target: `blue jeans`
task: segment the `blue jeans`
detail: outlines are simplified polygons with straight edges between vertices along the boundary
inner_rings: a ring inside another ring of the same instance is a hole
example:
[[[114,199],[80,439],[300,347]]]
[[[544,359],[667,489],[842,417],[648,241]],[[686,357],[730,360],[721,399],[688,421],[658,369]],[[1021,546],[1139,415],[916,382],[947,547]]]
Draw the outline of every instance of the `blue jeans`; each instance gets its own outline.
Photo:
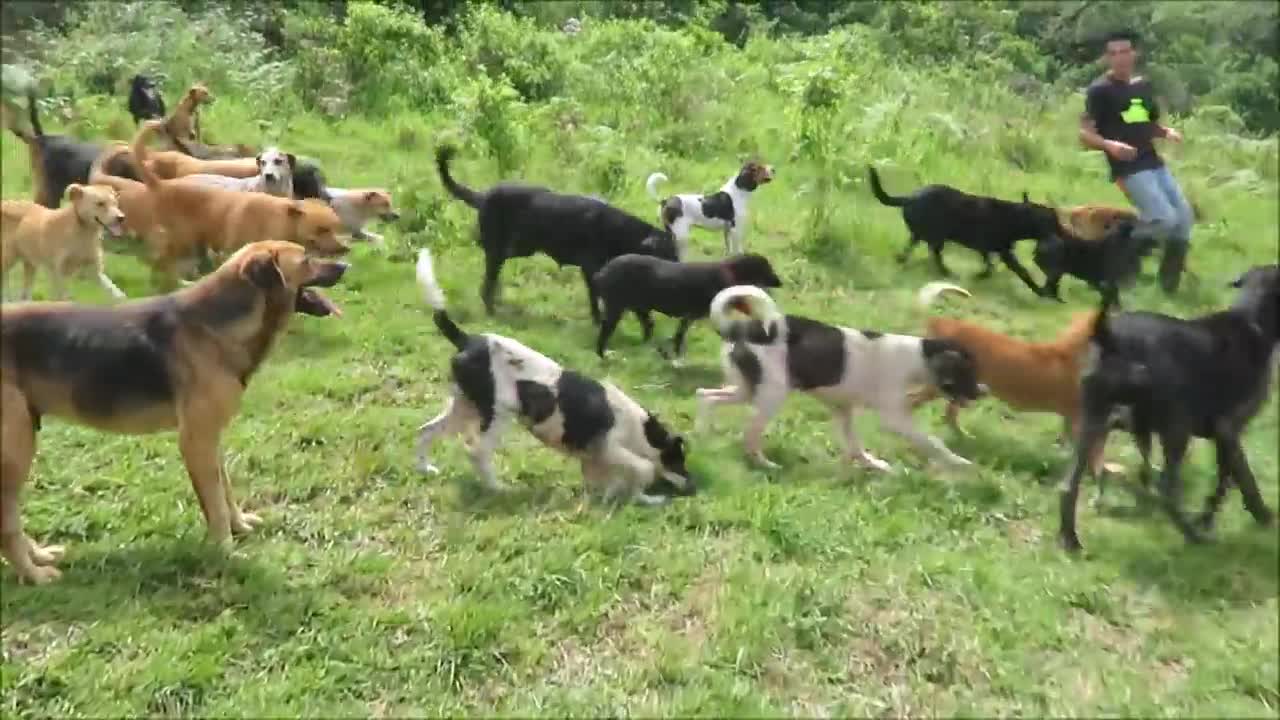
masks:
[[[1131,202],[1139,212],[1139,224],[1133,233],[1134,237],[1153,239],[1163,243],[1187,245],[1190,241],[1191,228],[1193,223],[1193,211],[1166,166],[1155,169],[1142,171],[1121,179],[1119,183]]]

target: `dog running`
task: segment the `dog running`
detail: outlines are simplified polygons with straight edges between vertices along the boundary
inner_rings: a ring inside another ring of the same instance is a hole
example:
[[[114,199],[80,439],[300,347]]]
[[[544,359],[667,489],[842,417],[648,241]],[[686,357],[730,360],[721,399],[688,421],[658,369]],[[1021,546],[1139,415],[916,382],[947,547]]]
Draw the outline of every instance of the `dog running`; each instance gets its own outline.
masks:
[[[981,280],[989,277],[993,271],[992,255],[997,255],[1014,274],[1037,295],[1048,297],[1047,291],[1036,283],[1014,253],[1014,245],[1021,240],[1056,241],[1061,233],[1057,213],[1052,207],[1031,203],[1025,192],[1021,203],[968,194],[946,185],[928,185],[906,196],[892,196],[885,193],[875,167],[869,167],[870,186],[875,197],[885,206],[900,207],[910,234],[908,243],[896,259],[901,264],[905,263],[916,245],[922,242],[928,246],[937,271],[946,278],[952,275],[943,260],[942,251],[946,241],[958,242],[980,254],[985,267],[976,277]]]
[[[338,307],[314,288],[336,285],[348,267],[343,263],[308,258],[300,245],[273,241],[244,246],[214,273],[175,293],[106,307],[41,302],[0,306],[0,464],[0,551],[21,580],[39,584],[56,579],[62,548],[37,545],[24,531],[19,498],[36,452],[36,434],[46,416],[116,434],[144,434],[176,430],[178,445],[206,521],[210,541],[229,544],[232,533],[248,533],[261,519],[239,509],[219,450],[221,434],[235,416],[247,385],[294,313],[318,316],[339,314]]]
[[[61,300],[68,299],[65,277],[80,270],[91,270],[99,284],[116,300],[126,296],[106,274],[101,239],[103,230],[114,236],[123,235],[125,216],[119,207],[117,192],[108,186],[72,184],[67,190],[69,205],[53,210],[32,202],[7,200],[0,204],[0,280],[3,286],[3,299],[7,299],[9,272],[17,262],[23,265],[23,284],[20,299],[31,300],[36,269],[43,268],[50,274],[54,298]]]
[[[828,406],[843,437],[849,459],[884,472],[891,466],[867,451],[856,434],[852,415],[859,408],[870,408],[880,416],[882,425],[910,442],[925,455],[952,467],[972,464],[954,453],[939,439],[916,429],[911,419],[908,393],[916,385],[935,388],[952,402],[963,404],[979,399],[987,390],[978,383],[974,360],[968,350],[950,340],[852,330],[793,315],[782,315],[768,294],[753,286],[735,286],[721,291],[712,302],[710,314],[723,339],[722,364],[727,384],[719,388],[697,389],[697,425],[703,428],[713,405],[750,402],[756,411],[746,430],[744,442],[747,456],[766,468],[778,468],[763,454],[762,439],[766,426],[792,391],[806,392]],[[744,313],[749,319],[733,318],[732,311]]]
[[[673,261],[679,260],[672,231],[655,227],[627,212],[595,198],[557,193],[543,187],[504,182],[481,192],[461,185],[450,176],[449,163],[457,149],[446,145],[436,149],[436,162],[441,181],[450,194],[477,210],[479,243],[485,254],[485,274],[481,290],[481,297],[489,314],[493,314],[501,269],[507,260],[543,252],[562,266],[579,266],[587,290],[591,316],[596,325],[601,323],[600,304],[591,278],[611,259],[629,253],[649,255]]]
[[[1108,316],[1108,301],[1104,298],[1090,337],[1090,356],[1082,378],[1083,422],[1074,465],[1066,477],[1060,496],[1060,542],[1072,553],[1082,548],[1076,530],[1076,508],[1081,478],[1088,463],[1086,449],[1103,440],[1116,410],[1124,413],[1142,459],[1141,484],[1149,487],[1151,439],[1158,435],[1164,456],[1161,486],[1164,509],[1188,542],[1202,542],[1233,483],[1241,491],[1245,506],[1259,525],[1270,526],[1275,517],[1263,500],[1240,440],[1245,428],[1267,400],[1280,342],[1280,264],[1252,267],[1230,285],[1239,290],[1235,301],[1229,309],[1188,320],[1147,312],[1131,312]],[[1183,513],[1181,467],[1191,438],[1212,439],[1217,452],[1218,484],[1195,523]]]
[[[296,156],[270,146],[254,158],[259,174],[246,178],[238,178],[212,173],[198,173],[181,177],[184,182],[195,182],[206,186],[246,192],[259,192],[279,197],[294,198],[293,173],[297,163]]]
[[[579,460],[587,493],[603,488],[606,502],[629,500],[648,505],[664,503],[668,496],[645,492],[653,486],[670,487],[678,494],[693,494],[695,487],[685,467],[685,440],[671,433],[661,421],[610,383],[601,382],[564,368],[546,356],[510,338],[494,334],[470,335],[459,328],[447,314],[443,292],[435,279],[430,252],[422,249],[417,264],[417,280],[433,313],[434,325],[457,350],[451,360],[452,390],[444,411],[420,427],[417,445],[419,470],[433,474],[439,471],[427,458],[431,443],[439,437],[460,433],[477,437],[470,444],[470,456],[478,478],[490,491],[501,492],[508,487],[498,479],[491,458],[511,420],[517,419],[542,443]]]
[[[726,255],[744,254],[744,239],[748,216],[748,202],[754,190],[774,180],[773,167],[754,161],[749,161],[743,165],[735,176],[728,179],[717,192],[706,194],[685,193],[662,198],[657,191],[657,185],[668,180],[667,176],[659,171],[649,174],[645,186],[650,197],[659,204],[658,215],[660,220],[674,235],[681,260],[687,257],[690,233],[694,226],[723,231]]]

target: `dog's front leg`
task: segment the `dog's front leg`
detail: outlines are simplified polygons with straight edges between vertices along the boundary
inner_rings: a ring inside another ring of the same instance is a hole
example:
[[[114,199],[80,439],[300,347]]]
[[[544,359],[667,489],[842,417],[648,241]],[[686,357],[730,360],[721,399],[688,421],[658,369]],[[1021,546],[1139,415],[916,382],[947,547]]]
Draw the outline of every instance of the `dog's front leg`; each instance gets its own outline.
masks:
[[[929,245],[929,250],[936,268],[939,274],[944,277],[951,277],[952,273],[946,265],[943,258],[943,242],[931,242]]]
[[[222,485],[217,432],[210,433],[206,424],[195,422],[185,422],[179,430],[179,448],[206,521],[208,540],[219,546],[228,546],[231,542],[231,529],[226,493]]]
[[[771,419],[780,409],[785,399],[785,390],[783,393],[767,392],[758,393],[755,402],[755,413],[749,423],[744,438],[744,447],[748,458],[767,469],[777,469],[781,467],[764,456],[762,445],[763,435],[766,428]]]
[[[1189,440],[1189,435],[1181,428],[1173,428],[1161,435],[1161,444],[1164,455],[1164,464],[1161,487],[1164,509],[1174,523],[1183,534],[1187,542],[1194,543],[1204,542],[1204,538],[1189,520],[1182,509],[1182,489],[1181,468]]]
[[[29,301],[32,299],[35,281],[36,266],[24,259],[22,262],[23,273],[22,280],[23,281],[20,299],[24,301]]]
[[[1064,479],[1059,498],[1059,508],[1060,520],[1059,539],[1064,549],[1070,552],[1076,552],[1082,549],[1076,529],[1076,516],[1080,485],[1088,465],[1089,450],[1105,433],[1109,408],[1101,408],[1099,412],[1095,412],[1086,416],[1077,442],[1074,462],[1072,468]]]
[[[919,430],[914,426],[908,409],[904,407],[894,407],[882,411],[882,424],[891,431],[907,440],[928,457],[939,460],[953,467],[970,466],[971,462],[949,450],[941,440]]]
[[[419,432],[416,444],[416,469],[425,474],[439,474],[439,469],[429,461],[429,450],[431,445],[439,436],[453,433],[458,431],[463,423],[457,412],[459,406],[455,398],[452,396],[447,399],[446,404],[442,412],[418,428]]]
[[[599,305],[598,295],[594,286],[592,279],[595,269],[582,266],[580,269],[587,292],[590,311],[594,325],[600,325],[602,321]]]
[[[721,404],[729,404],[746,402],[749,398],[739,387],[730,385],[720,388],[700,388],[695,391],[696,401],[695,432],[703,432],[707,428],[713,406]]]
[[[1245,506],[1258,524],[1264,526],[1271,526],[1274,521],[1274,513],[1266,506],[1239,439],[1239,431],[1230,431],[1216,439],[1220,474],[1219,488],[1215,491],[1215,495],[1221,494],[1212,508],[1206,507],[1207,518],[1202,518],[1200,524],[1207,529],[1212,528],[1213,518],[1229,487],[1223,487],[1224,482],[1231,480],[1240,488]],[[1224,469],[1228,477],[1222,476]]]
[[[100,286],[111,295],[114,299],[119,300],[125,299],[126,295],[109,277],[105,271],[105,262],[101,252],[99,252],[95,261],[96,277]]]
[[[856,462],[863,463],[877,470],[891,472],[892,468],[888,463],[872,455],[864,446],[857,434],[853,419],[852,409],[833,409],[834,418],[843,437],[847,452],[850,458]]]
[[[686,335],[694,320],[693,318],[684,317],[680,319],[677,329],[672,339],[672,345],[673,355],[670,359],[672,365],[679,368],[683,363],[683,359]]]
[[[502,493],[508,491],[509,487],[499,480],[493,466],[493,455],[501,439],[501,435],[506,425],[509,421],[509,417],[503,412],[497,412],[488,427],[483,430],[475,443],[470,449],[470,456],[475,472],[485,488],[494,493]]]
[[[1035,283],[1026,269],[1020,262],[1011,248],[998,253],[1002,260],[1011,271],[1038,296],[1047,297],[1063,302],[1060,298],[1046,294],[1047,290],[1042,288]]]
[[[29,473],[36,447],[35,429],[25,397],[12,385],[0,385],[0,397],[5,413],[1,420],[3,441],[0,445],[0,551],[21,580],[35,584],[44,584],[59,578],[60,572],[51,565],[63,554],[60,547],[40,547],[25,533],[21,511],[21,491]]]

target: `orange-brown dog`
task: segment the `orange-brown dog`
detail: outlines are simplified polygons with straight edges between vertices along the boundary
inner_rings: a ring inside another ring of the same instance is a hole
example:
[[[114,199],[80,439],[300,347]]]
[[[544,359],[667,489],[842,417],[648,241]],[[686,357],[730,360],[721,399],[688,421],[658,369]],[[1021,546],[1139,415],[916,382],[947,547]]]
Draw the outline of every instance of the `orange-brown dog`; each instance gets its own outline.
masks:
[[[232,534],[248,533],[260,519],[237,506],[221,455],[220,436],[237,413],[245,388],[294,313],[322,316],[339,314],[336,306],[313,288],[337,284],[347,267],[344,263],[309,258],[300,245],[274,241],[247,245],[216,270],[193,285],[172,294],[102,308],[62,302],[39,302],[0,306],[0,500],[0,552],[23,581],[41,584],[56,579],[62,547],[37,545],[25,532],[21,515],[21,491],[31,469],[42,419],[49,417],[115,434],[147,434],[176,430],[178,446],[205,518],[210,541],[220,545],[230,543]]]
[[[1069,325],[1053,340],[1045,342],[1029,342],[1010,337],[969,322],[950,318],[932,317],[927,320],[927,336],[955,341],[970,352],[975,360],[979,381],[989,388],[990,393],[1014,409],[1023,411],[1056,413],[1064,419],[1064,431],[1073,441],[1080,429],[1081,413],[1080,373],[1086,359],[1096,311],[1078,313]],[[943,282],[931,282],[922,287],[918,294],[918,304],[927,309],[939,295],[951,293],[968,297],[970,293],[961,287]],[[958,422],[959,405],[948,403],[945,420],[958,432],[963,433]],[[1091,470],[1096,473],[1102,469],[1103,445],[1099,444],[1091,457]],[[921,391],[912,396],[913,404],[918,405],[938,397],[935,392]]]
[[[1138,213],[1132,209],[1091,204],[1059,209],[1060,223],[1072,232],[1078,239],[1090,241],[1102,241],[1121,221],[1137,222]]]
[[[159,120],[143,124],[132,146],[132,153],[144,182],[139,183],[101,173],[98,168],[106,158],[101,158],[91,173],[92,178],[116,188],[130,229],[142,238],[148,249],[149,263],[158,274],[162,287],[171,288],[176,285],[179,268],[186,264],[194,264],[204,250],[221,255],[228,254],[251,242],[273,239],[295,242],[314,252],[329,255],[346,253],[350,248],[337,237],[342,226],[340,218],[326,203],[314,200],[297,201],[263,194],[232,191],[183,181],[161,179],[148,165],[147,137],[161,128]]]

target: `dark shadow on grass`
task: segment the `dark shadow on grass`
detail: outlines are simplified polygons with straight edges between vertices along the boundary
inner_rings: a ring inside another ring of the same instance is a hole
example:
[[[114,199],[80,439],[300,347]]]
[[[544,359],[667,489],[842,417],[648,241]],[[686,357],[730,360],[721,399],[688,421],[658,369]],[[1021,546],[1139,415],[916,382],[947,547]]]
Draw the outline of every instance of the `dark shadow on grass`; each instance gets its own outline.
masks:
[[[252,539],[237,542],[238,551],[230,556],[194,537],[139,541],[122,548],[100,549],[87,546],[82,552],[72,545],[67,558],[58,565],[63,577],[45,586],[21,586],[10,573],[0,585],[0,615],[6,625],[18,619],[26,623],[88,621],[119,615],[126,610],[184,620],[211,620],[229,608],[260,606],[265,598],[288,596],[286,579],[274,567],[254,559]]]
[[[1191,606],[1214,606],[1224,602],[1233,605],[1249,605],[1275,597],[1280,580],[1280,541],[1274,528],[1259,527],[1250,522],[1245,526],[1217,532],[1208,543],[1197,545],[1186,544],[1179,533],[1169,533],[1172,543],[1159,545],[1156,552],[1147,552],[1139,545],[1119,545],[1108,548],[1108,562],[1113,562],[1139,583],[1159,587],[1167,598]],[[1154,513],[1153,517],[1168,523],[1163,513]]]

